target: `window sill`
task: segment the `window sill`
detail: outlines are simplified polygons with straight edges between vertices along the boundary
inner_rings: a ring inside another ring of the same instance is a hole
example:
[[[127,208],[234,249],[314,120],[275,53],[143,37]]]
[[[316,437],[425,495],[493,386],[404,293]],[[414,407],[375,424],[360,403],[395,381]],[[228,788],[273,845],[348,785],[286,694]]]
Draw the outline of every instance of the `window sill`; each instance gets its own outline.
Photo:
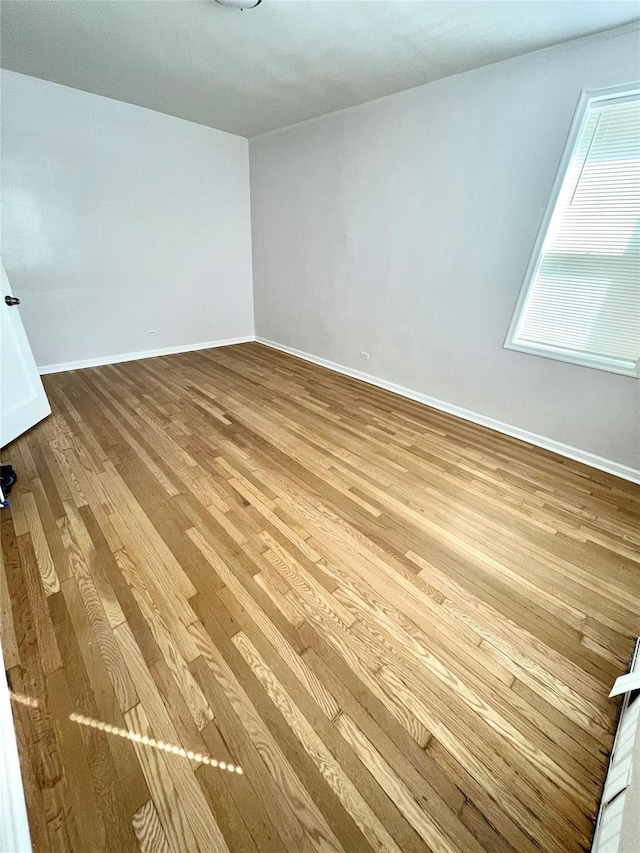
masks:
[[[504,349],[510,350],[585,367],[618,374],[637,379],[640,375],[640,362],[635,363],[600,357],[584,355],[568,351],[549,349],[512,341],[504,343]]]

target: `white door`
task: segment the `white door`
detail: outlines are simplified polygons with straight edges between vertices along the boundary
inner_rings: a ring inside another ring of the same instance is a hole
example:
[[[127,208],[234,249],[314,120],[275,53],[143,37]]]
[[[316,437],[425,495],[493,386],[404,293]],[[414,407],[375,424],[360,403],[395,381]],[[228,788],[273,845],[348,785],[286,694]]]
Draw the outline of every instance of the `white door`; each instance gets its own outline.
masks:
[[[19,313],[19,301],[13,296],[7,275],[0,260],[1,274],[0,301],[0,449],[48,415],[51,411]]]

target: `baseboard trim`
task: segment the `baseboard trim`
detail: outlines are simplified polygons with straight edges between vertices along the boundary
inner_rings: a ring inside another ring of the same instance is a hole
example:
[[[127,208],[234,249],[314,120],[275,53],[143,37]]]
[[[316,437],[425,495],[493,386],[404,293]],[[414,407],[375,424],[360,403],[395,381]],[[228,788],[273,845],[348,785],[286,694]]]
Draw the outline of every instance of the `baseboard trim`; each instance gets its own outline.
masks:
[[[425,395],[407,388],[300,350],[257,336],[255,340],[264,345],[377,387],[394,393],[446,413],[477,424],[552,452],[570,459],[629,481],[640,484],[640,470],[540,435],[430,396]]]
[[[9,689],[5,675],[2,647],[0,643],[0,671],[2,675],[0,681],[0,850],[18,853],[31,853],[32,849],[15,732],[12,714]]]
[[[107,365],[174,354],[232,345],[254,341],[254,335],[250,335],[229,339],[177,346],[131,353],[102,357],[80,361],[38,366],[38,372],[42,375]]]

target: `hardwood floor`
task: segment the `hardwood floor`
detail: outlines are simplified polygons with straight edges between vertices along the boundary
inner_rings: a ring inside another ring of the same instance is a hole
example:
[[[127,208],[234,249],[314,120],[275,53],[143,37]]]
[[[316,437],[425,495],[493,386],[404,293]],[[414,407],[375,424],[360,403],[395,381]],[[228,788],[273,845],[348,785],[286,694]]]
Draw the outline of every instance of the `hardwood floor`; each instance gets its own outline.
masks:
[[[569,853],[588,849],[619,705],[606,697],[614,677],[625,671],[640,627],[640,487],[253,343],[45,377],[54,414],[3,453],[21,474],[2,519],[2,638],[35,851],[262,851]],[[215,761],[241,767],[242,773],[215,766]]]

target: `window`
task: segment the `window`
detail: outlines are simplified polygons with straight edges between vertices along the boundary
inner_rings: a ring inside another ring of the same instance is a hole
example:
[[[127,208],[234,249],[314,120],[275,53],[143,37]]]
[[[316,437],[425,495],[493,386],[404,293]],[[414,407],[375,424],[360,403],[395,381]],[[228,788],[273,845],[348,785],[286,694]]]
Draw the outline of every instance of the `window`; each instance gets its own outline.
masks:
[[[507,348],[632,376],[639,375],[640,345],[640,85],[582,93],[544,218],[532,254],[505,344]]]

